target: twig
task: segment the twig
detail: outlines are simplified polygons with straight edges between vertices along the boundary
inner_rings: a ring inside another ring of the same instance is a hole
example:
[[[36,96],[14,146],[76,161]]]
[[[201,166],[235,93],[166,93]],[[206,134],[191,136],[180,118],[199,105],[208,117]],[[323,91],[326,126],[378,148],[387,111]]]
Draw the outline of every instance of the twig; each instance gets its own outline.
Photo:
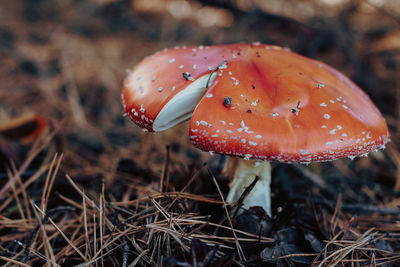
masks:
[[[77,267],[83,267],[90,266],[92,264],[97,262],[100,258],[95,258],[90,261],[74,266]],[[103,254],[103,258],[104,257],[109,254],[110,254],[121,247],[121,246],[125,245],[123,243],[115,247]]]
[[[239,198],[237,202],[238,203],[235,203],[236,208],[232,217],[235,218],[244,200],[248,195],[254,187],[259,180],[259,176],[256,176],[255,178],[250,185],[246,187],[244,191]]]
[[[160,182],[160,192],[163,192],[164,190],[164,181],[166,181],[167,183],[167,189],[168,187],[168,181],[169,173],[168,168],[169,170],[170,156],[170,148],[167,144],[166,149],[166,158],[164,167],[162,171]]]
[[[136,265],[139,261],[149,250],[150,249],[146,249],[142,251],[135,259],[128,267],[132,267],[136,266]]]
[[[11,186],[12,191],[14,199],[15,199],[17,206],[19,212],[22,219],[26,221],[22,206],[21,205],[18,195],[16,192],[15,185],[16,184],[12,183]],[[7,172],[10,182],[12,175],[10,169],[7,168]]]
[[[359,239],[354,242],[354,244],[344,248],[340,249],[337,250],[322,260],[318,266],[319,267],[323,266],[326,262],[332,258],[333,258],[334,261],[330,263],[330,266],[334,266],[338,263],[350,253],[354,250],[363,246],[371,240],[371,236],[368,235],[375,229],[372,228],[364,233]]]
[[[215,204],[224,204],[224,202],[205,197],[199,195],[195,195],[190,193],[184,192],[166,192],[162,194],[155,194],[151,196],[151,198],[156,199],[163,198],[167,196],[170,197],[175,197],[184,198],[196,201]],[[115,206],[122,206],[133,205],[137,203],[150,201],[149,200],[151,199],[148,197],[144,197],[142,198],[129,201],[117,202],[110,202]]]
[[[123,259],[122,267],[126,267],[127,266],[127,262],[129,254],[129,246],[127,242],[126,241],[125,239],[124,245],[122,257]],[[122,238],[124,239],[126,238]]]
[[[20,266],[29,267],[31,266],[22,262],[18,261],[2,256],[0,256],[0,260],[1,259],[5,261],[9,262],[16,265],[16,266]]]
[[[99,208],[100,208],[99,213],[99,222],[100,240],[100,248],[101,254],[100,252],[101,262],[101,266],[104,267],[103,252],[103,233],[105,229],[103,229],[104,211],[104,181],[102,181],[102,190],[100,195],[100,199]]]
[[[44,242],[46,258],[48,264],[55,266],[59,266],[56,262],[52,247],[51,247],[46,231],[44,227],[41,219],[39,219],[43,216],[39,216],[38,212],[37,214],[37,209],[39,210],[36,205],[32,200],[31,203],[32,206],[40,228],[42,235],[42,241]]]
[[[224,204],[223,206],[227,217],[235,240],[236,246],[240,260],[241,262],[246,261],[246,259],[242,249],[236,235],[231,218],[230,217],[229,212],[225,203],[226,203],[224,198],[217,181],[210,169],[208,169],[208,171],[211,176],[220,196],[220,197]]]
[[[86,261],[87,261],[87,259],[82,253],[67,237],[63,232],[52,219],[48,217],[48,221],[53,225],[60,234],[74,250]],[[43,218],[47,216],[46,215],[37,205],[33,203],[34,207],[41,213]]]
[[[85,240],[86,244],[85,253],[85,257],[89,257],[89,259],[91,255],[91,251],[89,238],[87,218],[87,211],[85,198],[86,197],[82,196],[83,215],[84,222]]]
[[[6,191],[8,190],[12,183],[14,183],[18,176],[19,176],[28,168],[31,163],[41,151],[45,149],[60,128],[60,126],[54,128],[52,132],[45,138],[42,144],[40,144],[41,139],[37,139],[37,140],[34,144],[29,152],[27,157],[26,159],[19,169],[17,173],[15,173],[13,177],[6,183],[0,191],[0,199],[2,199],[6,197]]]

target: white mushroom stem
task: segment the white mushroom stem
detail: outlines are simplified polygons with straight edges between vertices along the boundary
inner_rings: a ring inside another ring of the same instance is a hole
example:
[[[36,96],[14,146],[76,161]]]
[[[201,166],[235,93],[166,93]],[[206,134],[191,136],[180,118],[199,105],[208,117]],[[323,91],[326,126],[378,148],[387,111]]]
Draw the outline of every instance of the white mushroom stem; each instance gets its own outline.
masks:
[[[245,160],[237,157],[228,157],[226,164],[223,171],[223,174],[229,177],[234,177],[230,184],[230,190],[228,195],[226,201],[232,205],[236,205],[240,197],[246,189],[254,180],[256,176],[260,177],[258,181],[243,201],[241,207],[248,210],[251,207],[258,206],[262,207],[267,214],[271,217],[271,198],[270,194],[271,172],[271,167],[268,161]]]

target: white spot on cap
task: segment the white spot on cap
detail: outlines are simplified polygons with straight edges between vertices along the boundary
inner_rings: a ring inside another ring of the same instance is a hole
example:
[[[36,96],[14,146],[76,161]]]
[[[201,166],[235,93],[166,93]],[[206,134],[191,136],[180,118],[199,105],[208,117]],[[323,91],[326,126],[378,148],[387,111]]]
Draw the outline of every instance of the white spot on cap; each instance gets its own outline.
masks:
[[[179,69],[183,69],[184,67],[184,65],[180,65],[179,68]]]
[[[248,143],[250,144],[248,145],[255,146],[257,145],[257,142],[249,141]]]
[[[225,69],[227,69],[227,61],[224,61],[223,63],[218,66],[219,71],[220,70]]]
[[[255,138],[260,139],[263,137],[260,135],[256,135]]]
[[[211,126],[209,123],[203,120],[202,121],[201,119],[200,124],[206,126]]]
[[[322,88],[326,86],[325,85],[321,83],[318,83],[317,86],[318,88]]]
[[[241,141],[242,143],[246,143],[246,139],[244,138],[242,138]]]
[[[330,119],[330,115],[329,114],[325,114],[323,115],[325,119]]]
[[[193,69],[197,69],[197,64],[193,64]]]
[[[163,89],[163,87],[160,87],[157,89],[160,93]]]
[[[252,156],[252,154],[245,154],[244,156],[244,160],[250,160],[250,159]]]
[[[320,106],[325,107],[327,107],[327,104],[324,102],[323,101],[320,105]]]
[[[175,58],[171,58],[173,59],[168,60],[168,63],[172,63],[175,62]]]
[[[213,94],[209,93],[205,95],[207,96],[205,97],[209,98],[213,97]]]

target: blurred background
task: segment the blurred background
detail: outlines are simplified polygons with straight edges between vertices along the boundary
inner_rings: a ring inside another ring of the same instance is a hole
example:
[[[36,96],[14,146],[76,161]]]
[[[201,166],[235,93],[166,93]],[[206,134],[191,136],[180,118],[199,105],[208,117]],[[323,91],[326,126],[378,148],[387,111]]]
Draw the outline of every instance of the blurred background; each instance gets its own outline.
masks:
[[[346,74],[368,94],[384,115],[391,131],[391,141],[386,150],[353,161],[346,159],[324,164],[311,164],[309,172],[295,165],[276,164],[274,172],[274,210],[286,209],[290,219],[300,215],[299,206],[312,211],[304,197],[309,196],[333,213],[339,194],[344,208],[350,215],[373,208],[376,213],[381,208],[399,209],[400,201],[400,67],[400,0],[144,0],[21,0],[0,2],[0,191],[1,198],[11,197],[10,172],[22,174],[23,181],[39,173],[26,190],[32,198],[39,200],[45,180],[43,166],[48,166],[56,152],[63,155],[63,160],[52,190],[73,198],[80,198],[63,177],[67,174],[94,196],[106,185],[106,198],[111,201],[133,199],[153,193],[164,170],[167,157],[172,188],[182,188],[194,171],[207,161],[215,171],[223,192],[227,193],[228,180],[218,176],[223,158],[198,151],[190,145],[187,137],[187,123],[161,133],[153,134],[146,133],[123,116],[120,94],[126,72],[146,56],[167,47],[187,45],[207,45],[255,41],[287,47],[300,54],[323,61]],[[207,186],[209,176],[205,170],[203,176],[191,188],[192,193],[217,195],[217,191]],[[374,220],[386,218],[382,225],[374,225],[378,230],[398,234],[400,227],[392,219],[378,214]],[[359,217],[357,229],[364,232],[371,224],[367,217]],[[45,124],[44,131],[50,139],[38,139],[37,130],[40,120]],[[5,215],[15,214],[7,204],[2,204],[0,212]],[[48,207],[57,207],[62,201],[55,195]],[[7,234],[13,227],[0,228],[0,234]]]

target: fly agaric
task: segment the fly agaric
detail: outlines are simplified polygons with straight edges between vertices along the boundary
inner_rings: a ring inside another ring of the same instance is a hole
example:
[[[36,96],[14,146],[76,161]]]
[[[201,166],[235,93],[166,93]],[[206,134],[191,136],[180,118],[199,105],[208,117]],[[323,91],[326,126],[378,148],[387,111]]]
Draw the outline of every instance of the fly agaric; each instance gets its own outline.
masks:
[[[260,179],[243,202],[243,209],[259,205],[271,216],[270,192],[271,170],[269,161],[309,163],[315,161],[329,161],[345,157],[354,158],[384,147],[390,138],[385,121],[376,107],[365,93],[347,77],[338,71],[321,62],[301,56],[287,49],[276,46],[254,43],[211,46],[187,47],[177,47],[164,50],[146,58],[131,71],[125,81],[122,94],[122,101],[126,114],[135,122],[149,131],[163,131],[190,118],[189,136],[192,143],[201,150],[232,156],[227,159],[225,172],[231,176],[230,191],[227,197],[229,203],[234,204],[257,175]]]

